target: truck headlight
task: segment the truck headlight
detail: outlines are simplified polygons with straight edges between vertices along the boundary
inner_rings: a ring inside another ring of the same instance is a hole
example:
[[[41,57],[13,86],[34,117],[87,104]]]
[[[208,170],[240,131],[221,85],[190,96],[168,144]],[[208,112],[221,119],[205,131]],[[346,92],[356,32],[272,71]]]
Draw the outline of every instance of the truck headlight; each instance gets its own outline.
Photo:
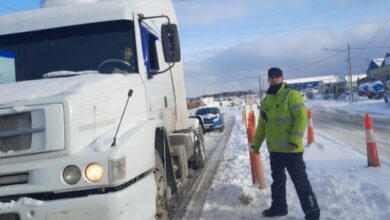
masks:
[[[74,184],[78,183],[81,177],[81,173],[80,169],[76,166],[74,165],[70,165],[65,168],[63,172],[63,178],[66,183],[70,185],[74,185]]]
[[[104,174],[104,170],[102,166],[103,165],[101,165],[97,163],[89,163],[85,169],[85,175],[88,181],[93,182],[98,182],[103,178]]]
[[[121,158],[114,159],[110,159],[109,162],[109,178],[110,184],[115,184],[119,182],[126,177],[126,158],[124,157],[119,157]]]

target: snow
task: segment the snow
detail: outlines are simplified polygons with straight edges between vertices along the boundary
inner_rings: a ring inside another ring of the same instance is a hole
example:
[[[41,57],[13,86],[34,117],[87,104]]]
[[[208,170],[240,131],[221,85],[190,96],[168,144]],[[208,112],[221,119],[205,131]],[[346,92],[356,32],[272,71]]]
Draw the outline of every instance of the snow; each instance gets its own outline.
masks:
[[[93,1],[83,0],[84,4],[78,4],[74,5],[74,0],[68,1],[70,2],[60,4],[66,6],[56,7],[51,7],[20,12],[4,15],[0,21],[0,34],[9,34],[16,33],[39,30],[82,24],[86,24],[100,22],[125,19],[128,20],[133,20],[132,14],[133,8],[131,5],[129,0],[125,1],[120,0],[100,1]],[[47,6],[58,6],[60,1],[60,0],[56,0],[52,2],[42,3]],[[139,1],[141,0],[134,0],[131,2]],[[66,1],[61,0],[61,3]]]
[[[370,99],[362,97],[359,97],[359,100],[357,102],[353,102],[351,105],[345,101],[324,100],[318,99],[310,100],[306,100],[307,105],[312,108],[316,109],[320,109],[324,111],[344,113],[351,115],[356,115],[363,116],[367,112],[373,117],[390,119],[390,104],[385,103],[383,99],[375,100]]]
[[[93,3],[98,1],[96,0],[69,0],[65,1],[61,0],[41,0],[41,6],[44,7],[48,7],[59,6],[69,4],[74,4],[89,3]]]
[[[41,98],[58,96],[62,94],[67,94],[79,91],[82,89],[95,83],[111,80],[114,85],[115,81],[123,78],[125,76],[118,74],[114,74],[110,75],[104,74],[99,74],[95,71],[85,71],[83,72],[77,72],[80,76],[69,77],[59,78],[48,78],[40,80],[36,80],[17,82],[12,83],[0,84],[0,97],[2,97],[0,100],[0,106],[15,102],[30,100]],[[63,75],[68,74],[68,72],[56,72],[55,75]],[[21,106],[16,106],[14,110],[16,111],[20,110]]]
[[[390,219],[390,181],[390,167],[388,161],[382,161],[382,168],[368,168],[366,156],[348,146],[333,140],[325,135],[316,133],[316,143],[305,148],[304,159],[306,163],[309,178],[321,209],[321,219]],[[241,121],[241,111],[237,109],[223,111],[235,115],[236,121],[223,158],[207,197],[203,210],[201,219],[262,219],[262,210],[268,208],[271,202],[270,184],[272,183],[269,164],[269,155],[264,144],[261,149],[261,155],[265,169],[265,173],[268,186],[264,191],[252,186],[249,161],[248,148],[245,126]],[[272,218],[275,219],[303,219],[304,215],[291,180],[287,177],[287,202],[289,206],[289,212],[288,217]]]
[[[26,206],[33,207],[38,206],[44,203],[43,201],[37,200],[30,198],[20,198],[20,199],[16,201],[12,201],[7,203],[1,203],[0,201],[0,212],[1,210],[2,209],[7,209],[19,206]]]
[[[383,62],[384,62],[385,58],[375,58],[371,60],[379,67],[382,66]]]

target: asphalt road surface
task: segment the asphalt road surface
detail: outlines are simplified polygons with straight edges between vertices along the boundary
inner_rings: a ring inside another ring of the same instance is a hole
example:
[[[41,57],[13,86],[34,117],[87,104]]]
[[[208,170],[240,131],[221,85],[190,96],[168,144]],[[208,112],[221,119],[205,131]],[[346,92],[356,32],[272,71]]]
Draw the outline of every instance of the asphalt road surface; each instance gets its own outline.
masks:
[[[366,155],[366,142],[364,122],[364,118],[361,116],[344,116],[346,115],[317,110],[314,114],[313,122],[315,131],[325,135],[339,142],[343,143],[352,147],[356,150]],[[390,130],[384,126],[386,122],[381,121],[381,122],[374,120],[374,137],[376,141],[378,153],[380,158],[389,161],[390,159]],[[390,121],[388,125],[387,127],[390,127]]]

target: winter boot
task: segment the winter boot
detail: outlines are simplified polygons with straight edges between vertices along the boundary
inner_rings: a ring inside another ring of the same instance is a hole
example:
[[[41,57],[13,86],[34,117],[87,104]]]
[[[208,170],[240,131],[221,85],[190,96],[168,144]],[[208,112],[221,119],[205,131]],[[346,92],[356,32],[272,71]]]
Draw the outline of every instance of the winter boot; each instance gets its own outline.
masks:
[[[317,210],[306,213],[305,218],[305,220],[319,220],[320,218],[320,211],[318,208]]]
[[[287,209],[282,209],[276,208],[271,206],[269,209],[264,210],[262,214],[263,214],[263,216],[267,217],[284,216],[288,214],[288,213]]]

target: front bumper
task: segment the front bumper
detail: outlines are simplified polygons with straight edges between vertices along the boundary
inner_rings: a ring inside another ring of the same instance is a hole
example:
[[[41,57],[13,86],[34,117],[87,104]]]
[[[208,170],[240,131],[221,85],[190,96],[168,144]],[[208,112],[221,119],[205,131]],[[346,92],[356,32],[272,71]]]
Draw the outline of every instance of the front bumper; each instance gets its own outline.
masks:
[[[205,130],[207,131],[211,131],[220,129],[223,125],[219,123],[217,124],[205,124],[204,127],[205,125]]]
[[[8,203],[0,203],[0,220],[17,220],[19,219],[2,218],[1,216],[7,213],[16,213],[20,216],[20,220],[66,220],[70,219],[75,220],[117,220],[140,219],[154,219],[155,215],[155,200],[156,190],[153,172],[133,184],[118,191],[103,194],[81,197],[29,203],[18,202]]]

